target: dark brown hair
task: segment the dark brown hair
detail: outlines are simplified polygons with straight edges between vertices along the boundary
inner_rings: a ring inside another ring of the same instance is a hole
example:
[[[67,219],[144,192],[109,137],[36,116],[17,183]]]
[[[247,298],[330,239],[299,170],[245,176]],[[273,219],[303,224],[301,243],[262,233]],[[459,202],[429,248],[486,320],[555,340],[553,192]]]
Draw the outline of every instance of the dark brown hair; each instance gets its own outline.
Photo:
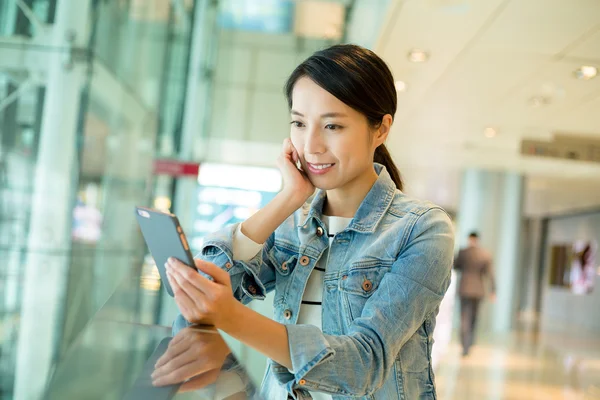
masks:
[[[394,117],[397,106],[397,96],[392,73],[384,61],[373,52],[365,48],[354,45],[335,45],[326,49],[318,51],[304,61],[293,71],[285,85],[285,92],[290,110],[292,106],[292,94],[294,86],[299,79],[306,76],[348,106],[365,115],[371,127],[375,129],[379,128],[385,115],[389,114]],[[381,144],[376,150],[374,156],[374,161],[384,165],[398,189],[403,190],[403,184],[401,175],[385,145]]]

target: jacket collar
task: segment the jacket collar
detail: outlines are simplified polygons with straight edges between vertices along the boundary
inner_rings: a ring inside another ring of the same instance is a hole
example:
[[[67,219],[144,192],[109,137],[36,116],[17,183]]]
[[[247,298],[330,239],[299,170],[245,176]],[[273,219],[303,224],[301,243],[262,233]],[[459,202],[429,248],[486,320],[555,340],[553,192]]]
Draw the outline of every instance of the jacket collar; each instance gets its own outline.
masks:
[[[396,191],[396,187],[385,167],[379,163],[374,163],[375,172],[379,175],[377,180],[359,207],[347,230],[352,230],[365,233],[373,233],[384,215],[389,208],[394,198]],[[305,217],[301,219],[299,226],[304,226],[312,217],[321,222],[324,203],[326,199],[326,191],[319,189],[314,196],[310,203],[307,202],[304,207]]]

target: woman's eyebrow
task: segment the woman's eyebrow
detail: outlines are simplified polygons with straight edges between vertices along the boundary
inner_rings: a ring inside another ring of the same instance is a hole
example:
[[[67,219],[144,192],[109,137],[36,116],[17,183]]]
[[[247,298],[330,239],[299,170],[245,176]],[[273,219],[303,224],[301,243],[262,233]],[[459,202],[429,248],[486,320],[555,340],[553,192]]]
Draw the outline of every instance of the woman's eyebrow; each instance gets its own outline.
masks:
[[[321,119],[338,117],[339,118],[343,117],[347,117],[347,115],[343,113],[335,112],[329,112],[331,113],[326,113],[321,115]]]
[[[347,115],[343,113],[337,112],[330,112],[320,115],[321,119],[339,117],[347,117]],[[299,117],[303,117],[305,116],[301,113],[295,110],[291,110],[291,114],[294,115],[301,116]]]

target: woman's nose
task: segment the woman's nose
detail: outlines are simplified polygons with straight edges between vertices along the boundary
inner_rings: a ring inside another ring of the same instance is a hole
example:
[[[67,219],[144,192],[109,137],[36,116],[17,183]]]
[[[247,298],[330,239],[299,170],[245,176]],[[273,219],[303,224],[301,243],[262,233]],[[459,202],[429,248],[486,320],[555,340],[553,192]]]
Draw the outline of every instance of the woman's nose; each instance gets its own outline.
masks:
[[[306,154],[321,154],[325,152],[325,145],[322,136],[321,132],[317,129],[311,129],[308,133],[307,137],[306,137],[304,149]]]

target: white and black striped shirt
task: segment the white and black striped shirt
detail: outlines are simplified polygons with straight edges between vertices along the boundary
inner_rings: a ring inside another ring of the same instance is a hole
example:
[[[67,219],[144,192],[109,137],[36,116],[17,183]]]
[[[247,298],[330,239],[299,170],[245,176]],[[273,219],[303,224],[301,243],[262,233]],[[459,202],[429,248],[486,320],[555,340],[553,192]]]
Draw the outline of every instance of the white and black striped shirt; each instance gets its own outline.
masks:
[[[297,324],[308,324],[316,326],[322,330],[322,312],[323,282],[327,267],[329,252],[329,247],[328,247],[310,275],[302,298],[302,303],[298,317]],[[241,223],[235,234],[233,244],[233,255],[234,259],[246,261],[252,259],[258,252],[262,250],[263,245],[255,243],[241,232]],[[332,217],[322,215],[322,221],[325,226],[329,239],[329,246],[331,246],[335,235],[347,228],[353,218]],[[331,396],[325,393],[315,392],[310,392],[314,400],[332,400]]]
[[[328,247],[314,268],[308,280],[302,299],[302,305],[299,312],[297,324],[308,324],[316,326],[322,329],[322,311],[323,281],[327,266],[329,251]],[[331,244],[335,235],[345,229],[350,224],[351,218],[333,217],[323,216],[322,220],[326,228],[326,231],[329,237],[329,246]]]

